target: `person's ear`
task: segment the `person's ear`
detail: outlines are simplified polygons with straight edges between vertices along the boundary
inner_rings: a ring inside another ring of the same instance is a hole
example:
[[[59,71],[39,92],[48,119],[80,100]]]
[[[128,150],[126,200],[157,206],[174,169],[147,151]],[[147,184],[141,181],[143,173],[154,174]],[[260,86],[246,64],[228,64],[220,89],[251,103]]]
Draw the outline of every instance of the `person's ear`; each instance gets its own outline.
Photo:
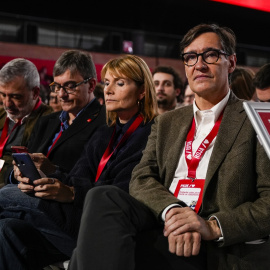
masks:
[[[234,55],[230,55],[228,58],[229,64],[228,72],[229,74],[233,72],[236,67],[237,60],[236,55],[237,54],[232,54]]]
[[[88,89],[91,94],[94,90],[96,86],[97,82],[95,78],[91,78],[88,82],[89,88]]]
[[[36,100],[39,96],[40,92],[40,88],[36,86],[37,87],[35,87],[32,89],[33,93],[33,99]]]
[[[142,85],[139,90],[139,93],[138,100],[142,100],[144,98],[145,94],[145,89],[144,85]]]
[[[176,88],[175,90],[176,92],[176,96],[179,96],[181,93],[181,89],[180,88]]]

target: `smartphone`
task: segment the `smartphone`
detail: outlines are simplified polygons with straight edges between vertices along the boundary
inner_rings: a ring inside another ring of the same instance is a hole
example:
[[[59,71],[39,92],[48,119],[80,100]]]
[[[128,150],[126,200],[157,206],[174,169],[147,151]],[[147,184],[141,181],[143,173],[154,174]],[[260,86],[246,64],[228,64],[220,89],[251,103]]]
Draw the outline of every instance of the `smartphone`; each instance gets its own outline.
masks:
[[[11,146],[11,149],[13,153],[28,153],[28,148],[24,146]]]
[[[13,153],[12,155],[14,160],[16,164],[20,170],[23,176],[29,178],[30,182],[30,184],[33,184],[33,181],[41,178],[40,174],[37,169],[29,154],[27,153]]]

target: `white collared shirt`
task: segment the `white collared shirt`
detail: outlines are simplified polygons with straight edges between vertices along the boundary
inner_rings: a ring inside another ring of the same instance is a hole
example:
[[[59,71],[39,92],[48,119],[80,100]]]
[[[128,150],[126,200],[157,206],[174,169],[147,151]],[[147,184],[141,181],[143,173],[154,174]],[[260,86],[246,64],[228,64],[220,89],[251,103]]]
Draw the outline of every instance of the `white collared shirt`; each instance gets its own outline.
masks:
[[[196,130],[193,143],[192,144],[192,153],[194,154],[200,145],[213,128],[220,114],[225,107],[229,99],[230,91],[228,91],[227,95],[217,104],[209,110],[200,111],[194,101],[193,105],[193,109],[196,126]],[[178,165],[175,172],[174,178],[169,189],[173,194],[175,190],[179,179],[187,179],[188,169],[185,157],[185,150],[183,147],[182,151]],[[216,136],[207,149],[205,153],[202,157],[196,171],[196,178],[201,179],[205,179],[207,171],[210,158],[213,150],[214,144],[216,140]]]
[[[196,102],[193,102],[193,109],[196,127],[196,130],[193,143],[192,144],[192,149],[193,155],[197,149],[205,138],[210,132],[218,118],[221,113],[225,107],[228,101],[230,95],[230,91],[228,91],[227,95],[217,104],[209,110],[200,111],[196,105]],[[188,169],[185,157],[185,147],[181,151],[181,155],[175,173],[174,178],[168,190],[173,194],[174,194],[177,184],[180,179],[187,179]],[[196,171],[196,178],[201,179],[205,179],[210,159],[216,139],[215,137],[202,157]],[[168,210],[176,204],[167,206],[162,213],[162,219],[165,220],[165,216]]]

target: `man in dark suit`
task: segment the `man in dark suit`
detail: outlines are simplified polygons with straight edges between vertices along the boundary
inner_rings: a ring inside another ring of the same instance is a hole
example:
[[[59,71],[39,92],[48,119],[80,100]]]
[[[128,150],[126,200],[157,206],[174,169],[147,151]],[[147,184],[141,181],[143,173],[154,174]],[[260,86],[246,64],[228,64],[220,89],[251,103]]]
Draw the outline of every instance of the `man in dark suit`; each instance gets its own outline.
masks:
[[[235,36],[231,29],[213,24],[201,24],[189,30],[181,42],[182,56],[189,85],[195,94],[194,104],[157,116],[140,163],[134,168],[130,185],[130,196],[115,187],[97,188],[89,191],[86,197],[76,251],[72,257],[69,269],[109,269],[125,270],[132,269],[207,269],[211,270],[224,269],[268,269],[270,264],[270,244],[269,240],[270,228],[270,171],[269,160],[246,114],[242,103],[229,89],[229,75],[236,68]],[[136,243],[139,252],[135,254]],[[110,229],[106,227],[109,223]]]
[[[17,145],[20,146],[26,146],[28,143],[30,135],[38,119],[43,116],[52,113],[52,108],[42,103],[39,96],[40,92],[40,77],[36,67],[30,60],[19,58],[17,58],[10,61],[3,66],[0,72],[0,94],[3,104],[3,108],[0,108],[0,189],[4,184],[5,180],[13,166],[12,163],[13,160],[11,146]]]
[[[56,112],[44,117],[38,121],[33,131],[28,144],[29,150],[37,168],[41,170],[45,175],[54,173],[58,170],[68,173],[79,158],[84,146],[99,126],[106,124],[106,116],[105,107],[101,105],[95,98],[93,91],[96,84],[96,73],[95,66],[90,55],[84,52],[74,50],[70,50],[63,53],[56,62],[53,71],[54,81],[51,85],[51,90],[57,94],[63,110],[60,112]]]

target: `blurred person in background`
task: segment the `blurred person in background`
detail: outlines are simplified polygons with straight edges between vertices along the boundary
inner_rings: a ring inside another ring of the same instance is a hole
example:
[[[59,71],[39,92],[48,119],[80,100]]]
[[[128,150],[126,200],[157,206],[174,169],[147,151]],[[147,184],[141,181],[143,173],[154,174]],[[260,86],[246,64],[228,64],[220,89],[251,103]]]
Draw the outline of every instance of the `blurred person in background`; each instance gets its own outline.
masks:
[[[98,101],[99,101],[101,105],[105,104],[104,93],[104,84],[100,83],[97,83],[95,88],[94,90],[94,94]]]
[[[172,67],[166,66],[157,66],[152,72],[152,74],[155,86],[158,105],[158,113],[161,114],[168,111],[173,110],[178,107],[181,106],[181,102],[180,98],[181,92],[183,89],[183,83],[178,73]]]
[[[254,79],[253,80],[253,85],[254,85],[256,89],[256,94],[259,102],[270,102],[270,63],[267,63],[261,67],[255,75]]]
[[[194,92],[191,89],[189,85],[190,84],[187,84],[184,91],[184,98],[183,98],[184,100],[182,104],[184,106],[190,105],[193,104],[193,103],[195,96]]]
[[[42,100],[45,104],[48,104],[49,102],[50,89],[49,85],[52,81],[52,77],[48,75],[48,71],[46,66],[44,66],[39,70],[40,80],[40,96]]]
[[[58,97],[58,94],[54,92],[50,92],[49,101],[49,106],[51,106],[52,107],[54,112],[57,112],[62,110],[62,107],[60,101]]]
[[[239,99],[249,100],[253,101],[256,101],[256,90],[254,85],[253,84],[253,79],[255,75],[255,73],[251,69],[244,67],[236,67],[232,74],[230,76],[230,87],[231,89]]]

